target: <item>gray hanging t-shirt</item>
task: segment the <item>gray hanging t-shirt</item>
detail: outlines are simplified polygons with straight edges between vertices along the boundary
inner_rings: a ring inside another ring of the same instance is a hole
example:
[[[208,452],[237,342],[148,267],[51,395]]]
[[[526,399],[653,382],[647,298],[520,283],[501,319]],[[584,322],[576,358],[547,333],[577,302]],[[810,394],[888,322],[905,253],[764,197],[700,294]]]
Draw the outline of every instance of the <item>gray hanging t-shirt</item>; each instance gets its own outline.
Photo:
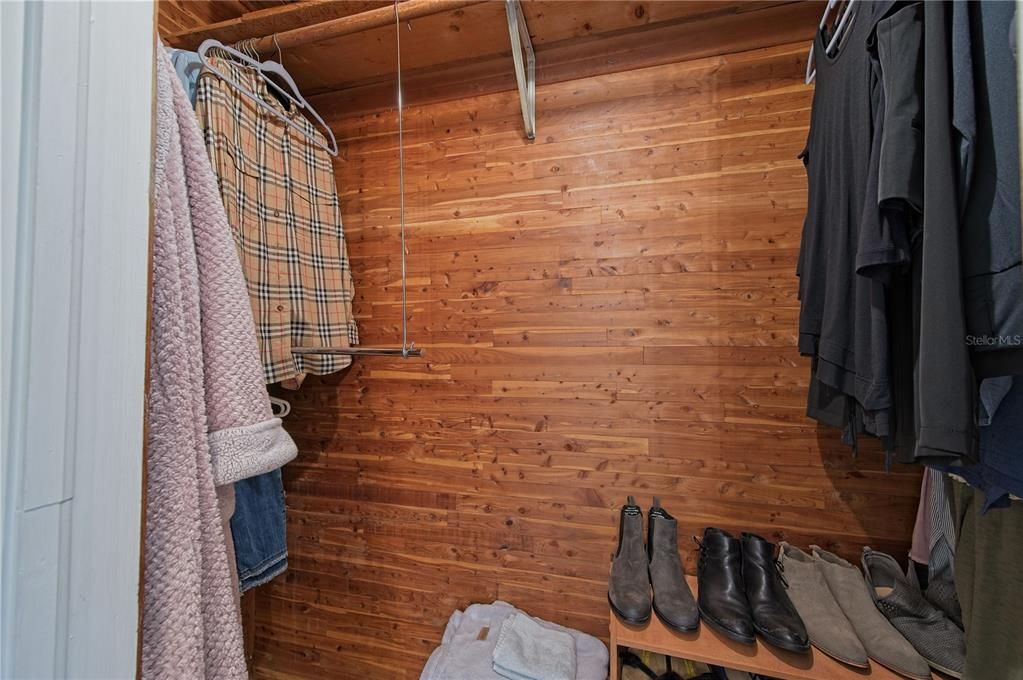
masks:
[[[816,83],[807,145],[802,155],[808,176],[808,205],[797,272],[800,277],[800,352],[816,357],[813,379],[821,384],[809,393],[808,413],[826,423],[825,412],[837,417],[835,390],[852,398],[870,432],[887,437],[892,429],[886,414],[892,408],[885,283],[877,278],[857,275],[855,270],[861,230],[866,212],[877,211],[877,199],[868,200],[872,151],[880,106],[881,84],[866,47],[877,21],[895,4],[890,2],[854,4],[856,15],[836,54],[826,55],[827,36],[821,30],[815,38]]]

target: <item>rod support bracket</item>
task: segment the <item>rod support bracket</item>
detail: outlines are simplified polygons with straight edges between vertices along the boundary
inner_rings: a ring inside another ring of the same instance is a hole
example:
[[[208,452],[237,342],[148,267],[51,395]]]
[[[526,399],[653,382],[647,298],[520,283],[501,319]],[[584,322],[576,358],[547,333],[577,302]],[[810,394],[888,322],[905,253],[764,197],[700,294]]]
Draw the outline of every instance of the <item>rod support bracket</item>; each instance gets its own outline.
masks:
[[[524,16],[521,7],[520,0],[505,0],[505,5],[516,78],[526,137],[531,140],[535,138],[535,55]]]

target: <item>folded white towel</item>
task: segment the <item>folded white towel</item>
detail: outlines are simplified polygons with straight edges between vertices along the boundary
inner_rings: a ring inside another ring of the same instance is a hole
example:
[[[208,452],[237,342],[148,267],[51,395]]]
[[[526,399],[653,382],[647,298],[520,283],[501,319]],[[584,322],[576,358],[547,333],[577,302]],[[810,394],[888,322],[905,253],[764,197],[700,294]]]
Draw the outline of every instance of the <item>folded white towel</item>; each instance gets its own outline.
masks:
[[[511,680],[574,680],[576,676],[576,660],[575,643],[570,633],[544,628],[530,617],[522,612],[516,612],[504,621],[493,655],[493,669],[500,675]]]

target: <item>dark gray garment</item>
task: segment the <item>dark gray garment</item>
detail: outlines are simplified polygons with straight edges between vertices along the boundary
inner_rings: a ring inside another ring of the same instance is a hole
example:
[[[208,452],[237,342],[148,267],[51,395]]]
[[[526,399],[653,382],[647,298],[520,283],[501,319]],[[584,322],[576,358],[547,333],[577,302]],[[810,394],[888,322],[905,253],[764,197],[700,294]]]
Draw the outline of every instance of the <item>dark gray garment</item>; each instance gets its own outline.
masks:
[[[807,405],[807,416],[825,425],[841,429],[847,426],[851,420],[850,405],[851,398],[840,391],[822,383],[817,379],[816,372],[817,359],[813,358],[811,366],[811,372]]]
[[[909,270],[892,279],[889,301],[891,312],[893,383],[895,398],[895,444],[896,460],[903,463],[915,463],[916,444],[918,435],[917,392],[917,377],[916,364],[920,338],[921,263],[922,239],[918,231],[911,243]]]
[[[887,315],[887,323],[875,323],[869,346],[877,371],[886,370],[891,377],[891,398],[886,409],[864,413],[865,430],[878,435],[894,435],[894,442],[885,436],[886,446],[896,449],[901,460],[911,463],[915,440],[912,367],[914,351],[912,309],[908,293],[911,283],[908,279],[914,244],[919,247],[920,214],[923,202],[923,8],[921,2],[896,6],[895,11],[879,20],[867,46],[876,75],[882,84],[864,213],[856,259],[857,274],[885,283],[884,311]]]
[[[821,414],[820,422],[829,422],[837,412],[836,392],[853,397],[859,407],[846,409],[848,414],[860,413],[869,430],[882,436],[890,433],[888,410],[893,406],[889,374],[886,293],[883,280],[856,275],[856,256],[865,209],[877,211],[877,200],[867,200],[871,154],[879,109],[881,85],[866,49],[877,19],[893,5],[889,2],[855,4],[856,16],[836,55],[825,55],[826,35],[820,31],[815,39],[817,76],[807,145],[803,155],[808,177],[808,207],[803,233],[798,270],[801,300],[799,350],[816,358],[814,378],[819,384],[808,396],[808,414]]]
[[[967,346],[961,270],[956,172],[960,134],[952,125],[951,94],[951,3],[927,2],[924,6],[924,198],[919,263],[919,339],[915,363],[916,441],[915,457],[919,460],[944,459],[971,454],[975,449],[974,402],[977,391]]]
[[[1015,17],[1015,2],[975,2],[957,6],[953,30],[967,49],[953,54],[955,110],[958,122],[975,134],[972,152],[962,165],[965,194],[961,242],[967,325],[970,345],[978,371],[987,376],[1023,373],[1023,270],[1021,260],[1020,177],[1016,62],[1011,43]],[[1004,365],[1008,354],[1016,357],[1015,364]],[[985,356],[996,353],[1004,355],[1000,358]]]
[[[877,201],[882,205],[895,204],[891,207],[921,212],[923,207],[923,114],[922,106],[923,80],[923,5],[918,2],[902,8],[877,23],[875,40],[877,65],[883,82],[884,108],[881,137],[882,141],[878,159],[879,173]],[[905,247],[905,234],[894,234],[895,246]],[[900,251],[892,262],[899,264],[905,262],[907,253]]]

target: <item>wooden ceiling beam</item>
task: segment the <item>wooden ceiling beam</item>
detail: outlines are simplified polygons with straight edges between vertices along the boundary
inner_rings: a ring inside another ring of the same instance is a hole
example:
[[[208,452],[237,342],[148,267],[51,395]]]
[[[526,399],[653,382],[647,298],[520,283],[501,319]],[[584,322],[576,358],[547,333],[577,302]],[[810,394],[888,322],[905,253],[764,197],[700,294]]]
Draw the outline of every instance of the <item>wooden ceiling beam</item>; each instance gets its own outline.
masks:
[[[229,43],[248,38],[256,38],[254,48],[262,54],[269,54],[279,49],[289,49],[378,28],[394,23],[394,10],[392,2],[335,2],[331,0],[315,0],[308,3],[270,9],[245,15],[239,18],[199,27],[165,37],[168,44],[185,49],[196,49],[204,39],[213,38]],[[479,4],[486,0],[403,0],[398,5],[400,20],[405,21]]]
[[[388,0],[302,0],[246,13],[234,18],[191,26],[182,30],[163,34],[164,42],[175,47],[194,50],[207,37],[215,38],[227,44],[232,44],[244,39],[266,35],[352,15],[394,4]],[[201,5],[208,3],[195,3]]]
[[[738,52],[810,40],[821,10],[817,4],[806,2],[762,2],[737,5],[692,18],[655,24],[639,30],[633,29],[536,46],[536,82],[538,86],[621,71],[652,67],[676,61],[697,59],[722,53],[721,42],[727,39],[729,52]],[[405,105],[412,106],[514,90],[516,82],[510,56],[506,53],[423,68],[403,70]],[[329,123],[343,116],[393,109],[395,102],[394,81],[392,77],[369,79],[308,97]]]
[[[288,49],[331,39],[393,24],[396,20],[394,7],[387,6],[353,15],[279,33],[258,39],[253,46],[259,53],[267,53],[277,48]],[[398,21],[407,21],[422,17],[458,9],[475,4],[479,4],[480,0],[406,0],[397,4]]]

